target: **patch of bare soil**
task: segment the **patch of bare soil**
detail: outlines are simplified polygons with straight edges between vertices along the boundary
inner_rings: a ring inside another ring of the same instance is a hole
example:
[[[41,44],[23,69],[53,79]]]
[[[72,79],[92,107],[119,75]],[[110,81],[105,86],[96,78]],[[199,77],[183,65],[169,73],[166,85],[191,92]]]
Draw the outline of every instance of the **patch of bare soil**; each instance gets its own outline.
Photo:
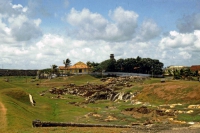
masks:
[[[7,110],[2,102],[0,102],[0,129],[5,128],[7,126],[7,122],[6,117]]]
[[[162,110],[156,109],[150,109],[144,106],[142,106],[140,107],[128,108],[123,111],[122,113],[128,115],[129,115],[133,117],[139,119],[144,118],[147,120],[143,123],[145,124],[143,125],[156,123],[158,122],[169,123],[168,118],[175,118],[175,115],[173,110],[168,112]]]

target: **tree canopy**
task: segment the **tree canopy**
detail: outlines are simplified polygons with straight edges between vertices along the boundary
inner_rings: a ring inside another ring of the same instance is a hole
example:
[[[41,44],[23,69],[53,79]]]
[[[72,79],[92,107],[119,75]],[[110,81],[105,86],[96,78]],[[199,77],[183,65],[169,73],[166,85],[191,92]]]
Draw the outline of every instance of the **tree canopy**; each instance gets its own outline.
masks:
[[[156,59],[146,58],[142,58],[138,56],[139,57],[134,58],[130,58],[122,59],[122,58],[117,60],[113,59],[109,59],[101,62],[99,65],[96,66],[95,65],[93,70],[97,71],[101,71],[104,70],[108,72],[126,72],[137,73],[150,74],[154,73],[152,74],[158,75],[163,73],[163,69],[162,71],[164,65],[163,63]]]
[[[72,61],[68,58],[65,60],[63,60],[63,64],[65,64],[65,68],[66,67],[70,66],[71,62]]]

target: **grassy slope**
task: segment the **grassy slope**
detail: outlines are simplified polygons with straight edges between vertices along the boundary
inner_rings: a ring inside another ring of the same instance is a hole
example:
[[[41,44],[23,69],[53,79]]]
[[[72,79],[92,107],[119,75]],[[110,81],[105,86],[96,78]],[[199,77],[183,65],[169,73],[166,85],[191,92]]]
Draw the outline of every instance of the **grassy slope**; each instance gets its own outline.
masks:
[[[36,132],[39,128],[30,128],[31,126],[32,120],[38,119],[43,121],[72,122],[80,122],[97,123],[97,121],[95,118],[91,119],[87,119],[82,117],[89,112],[96,112],[102,115],[102,118],[105,114],[104,106],[114,106],[115,103],[109,102],[99,102],[99,105],[94,104],[90,104],[85,107],[80,107],[69,104],[67,102],[80,101],[83,99],[80,97],[75,97],[68,95],[65,96],[65,99],[51,99],[52,95],[48,94],[44,96],[39,96],[40,92],[45,91],[52,87],[56,87],[61,86],[65,84],[74,83],[78,85],[87,83],[87,81],[95,83],[102,83],[97,79],[88,75],[81,76],[82,75],[68,78],[59,78],[51,80],[41,80],[32,82],[31,76],[27,79],[24,77],[10,77],[10,82],[5,82],[3,77],[0,77],[0,101],[2,101],[4,105],[7,109],[7,127],[6,132]],[[136,97],[142,101],[148,101],[154,104],[162,104],[167,102],[172,103],[176,102],[193,103],[199,103],[199,98],[196,92],[199,92],[198,88],[200,87],[198,82],[190,81],[169,81],[165,83],[160,83],[160,79],[154,79],[152,80],[146,81],[143,85],[137,84],[127,91],[143,91]],[[118,115],[117,117],[122,119],[116,122],[119,124],[129,124],[125,122],[123,120],[124,116],[118,112],[123,109],[128,107],[131,105],[116,105],[121,110],[109,110],[111,114]],[[40,131],[42,132],[46,132],[50,131],[55,132],[64,132],[67,130],[72,130],[72,128],[41,128]],[[28,97],[29,92],[33,97],[36,102],[36,106],[34,107],[30,105]],[[107,131],[114,132],[118,132],[123,129],[106,129],[106,133]],[[95,129],[83,128],[87,130],[85,132],[91,132]],[[80,132],[80,128],[74,128],[73,131],[76,132]],[[137,120],[129,118],[129,123]],[[182,115],[183,119],[187,119],[188,117],[183,116]],[[98,121],[100,123],[106,123],[103,121]],[[103,127],[102,129],[101,133],[105,129]],[[114,121],[113,124],[117,124]],[[35,85],[38,83],[40,85]]]
[[[83,98],[79,97],[76,97],[68,95],[65,98],[67,99],[50,99],[55,95],[48,94],[45,96],[39,96],[40,92],[45,91],[52,87],[56,87],[61,86],[65,84],[74,83],[77,85],[84,84],[88,81],[97,83],[101,82],[97,79],[87,75],[84,76],[76,76],[68,78],[59,78],[51,80],[46,80],[46,79],[32,82],[30,81],[34,81],[29,76],[27,80],[25,77],[9,77],[10,82],[5,82],[4,77],[0,77],[0,100],[4,105],[7,109],[7,129],[0,129],[1,132],[35,132],[39,130],[41,132],[45,132],[49,131],[56,132],[66,132],[66,130],[73,130],[70,128],[47,128],[49,129],[43,128],[40,129],[36,128],[30,128],[33,120],[38,119],[44,121],[70,122],[83,122],[79,116],[83,116],[89,112],[94,112],[96,107],[92,105],[85,108],[81,108],[67,103],[69,101],[73,102],[74,101],[82,101]],[[32,94],[33,97],[36,102],[36,106],[32,107],[29,101],[28,94]],[[74,132],[80,132],[80,128],[74,128]],[[88,132],[89,127],[84,129]],[[91,123],[96,121],[90,120],[90,124]],[[119,129],[111,129],[116,131]]]
[[[176,103],[195,104],[200,104],[200,95],[198,95],[200,92],[199,87],[200,89],[200,83],[196,81],[187,81],[179,80],[181,81],[174,80],[168,81],[164,83],[160,83],[160,80],[158,79],[153,79],[153,81],[147,81],[143,86],[142,93],[140,93],[137,97],[137,99],[139,99],[142,101],[149,101],[150,103],[157,104],[165,104]]]

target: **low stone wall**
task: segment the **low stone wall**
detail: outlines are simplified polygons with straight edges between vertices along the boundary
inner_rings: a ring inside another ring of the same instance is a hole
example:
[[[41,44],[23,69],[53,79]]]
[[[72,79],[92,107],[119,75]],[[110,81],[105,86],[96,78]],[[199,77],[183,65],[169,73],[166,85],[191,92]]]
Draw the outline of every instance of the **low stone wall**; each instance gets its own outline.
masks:
[[[37,71],[39,70],[26,70],[12,69],[0,69],[0,76],[36,76],[37,75]]]
[[[127,125],[119,125],[103,124],[94,124],[78,123],[73,123],[57,122],[49,122],[43,121],[43,122],[39,120],[35,120],[33,121],[32,122],[32,126],[35,127],[107,127],[122,128],[130,128],[133,126]]]

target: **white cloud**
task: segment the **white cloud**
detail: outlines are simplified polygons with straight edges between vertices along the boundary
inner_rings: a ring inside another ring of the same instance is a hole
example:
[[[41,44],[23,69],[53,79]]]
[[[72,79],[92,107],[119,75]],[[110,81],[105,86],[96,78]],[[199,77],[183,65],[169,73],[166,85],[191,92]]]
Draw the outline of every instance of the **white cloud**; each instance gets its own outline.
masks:
[[[107,18],[104,16],[96,12],[92,12],[88,9],[85,8],[79,11],[73,8],[66,17],[68,23],[64,26],[67,26],[66,35],[62,26],[60,26],[61,32],[53,32],[60,30],[50,25],[56,30],[46,30],[46,33],[42,34],[41,26],[45,25],[44,15],[40,15],[39,12],[42,14],[49,13],[46,9],[42,10],[42,5],[39,0],[34,1],[30,0],[29,4],[26,8],[19,4],[13,5],[10,1],[4,0],[0,0],[0,5],[5,4],[0,7],[0,54],[1,52],[0,62],[5,65],[5,68],[11,68],[28,69],[26,68],[40,69],[50,67],[51,64],[62,65],[62,61],[67,58],[71,60],[73,64],[79,61],[87,62],[88,61],[100,62],[109,59],[110,54],[114,54],[116,59],[123,58],[135,58],[138,56],[145,58],[149,58],[158,59],[168,65],[176,64],[181,65],[188,64],[188,62],[193,63],[199,59],[200,43],[200,30],[198,30],[199,22],[198,17],[194,15],[194,19],[192,31],[186,32],[170,31],[169,34],[160,38],[161,29],[157,23],[152,19],[147,19],[138,21],[139,15],[135,12],[130,10],[126,10],[121,7],[109,11]],[[58,17],[62,14],[59,12],[53,12]],[[61,1],[66,3],[68,7],[69,2],[68,0]],[[48,28],[49,24],[47,27],[42,27],[42,29]],[[42,16],[40,17],[34,17],[36,16]]]
[[[193,32],[189,33],[180,33],[176,31],[170,31],[168,36],[164,36],[160,41],[158,47],[161,51],[164,51],[162,55],[162,58],[165,63],[169,65],[187,65],[185,66],[196,64],[196,63],[198,59],[198,54],[200,50],[200,30],[194,30]]]
[[[196,30],[195,29],[194,34],[196,37],[197,38],[195,42],[194,41],[195,50],[196,50],[200,51],[200,30]]]
[[[36,19],[33,21],[38,28],[41,23],[43,21],[40,19]]]
[[[109,15],[113,20],[114,22],[109,21],[104,18],[104,17],[97,13],[93,13],[88,10],[90,9],[83,9],[81,12],[76,10],[73,8],[70,13],[70,14],[67,15],[67,21],[77,29],[78,34],[76,33],[78,38],[87,39],[93,39],[93,40],[97,39],[109,41],[119,41],[130,40],[132,37],[134,33],[137,26],[137,20],[138,16],[135,12],[131,11],[125,11],[123,8],[119,7],[114,10],[115,11],[110,11]]]
[[[20,4],[16,5],[13,5],[12,8],[17,9],[23,8],[24,7]]]
[[[161,56],[162,58],[166,58],[167,56],[167,52],[165,51],[163,51]]]
[[[152,20],[150,19],[145,21],[144,21],[141,26],[138,34],[136,38],[137,41],[148,41],[156,37],[160,34],[161,31],[157,24]]]
[[[19,27],[13,27],[12,29],[12,33],[14,37],[15,37],[17,41],[26,41],[31,39],[34,38],[40,37],[42,34],[42,33],[39,27],[32,22],[28,21],[24,23],[22,23],[24,24]]]
[[[113,12],[111,11],[110,10],[109,15],[114,21],[119,30],[119,32],[123,32],[120,34],[125,35],[131,37],[132,37],[133,33],[134,33],[137,26],[137,20],[139,15],[133,11],[127,11],[120,7],[116,8]]]
[[[3,7],[0,7],[0,25],[1,29],[0,32],[0,36],[4,39],[1,39],[1,42],[12,43],[13,45],[17,45],[17,41],[27,41],[33,39],[31,38],[36,38],[42,35],[42,33],[39,27],[41,20],[39,19],[30,19],[25,13],[27,9],[27,7],[24,7],[20,4],[14,5],[9,1],[4,1],[4,0],[1,2],[5,4],[4,5]]]
[[[13,5],[12,8],[13,8],[20,11],[25,12],[29,9],[26,7],[24,7],[20,4],[16,4],[18,5]]]
[[[190,33],[179,33],[175,31],[171,31],[169,34],[169,36],[167,36],[161,39],[159,46],[163,49],[174,48],[179,48],[191,46],[193,45],[197,38],[195,35],[196,34]]]
[[[179,55],[184,59],[189,59],[193,56],[192,55],[185,51],[181,51],[183,52],[179,52]]]

